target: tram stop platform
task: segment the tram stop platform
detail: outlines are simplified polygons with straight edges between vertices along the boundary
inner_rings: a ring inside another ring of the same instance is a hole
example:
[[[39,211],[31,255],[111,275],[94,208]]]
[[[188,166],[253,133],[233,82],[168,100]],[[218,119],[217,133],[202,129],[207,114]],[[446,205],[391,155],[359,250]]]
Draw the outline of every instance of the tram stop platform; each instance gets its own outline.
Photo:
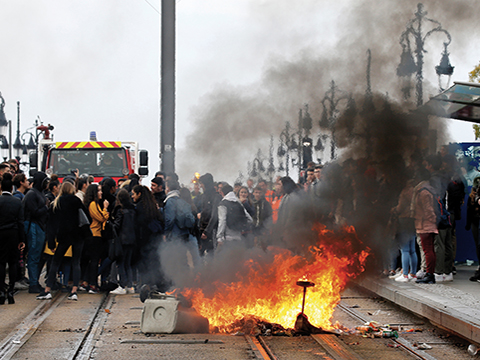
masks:
[[[378,277],[368,276],[358,280],[356,284],[410,311],[415,314],[427,319],[435,325],[451,331],[472,342],[480,344],[480,283],[469,281],[477,266],[456,265],[457,272],[452,282],[438,282],[434,284],[417,284],[413,282],[401,283],[387,277]]]

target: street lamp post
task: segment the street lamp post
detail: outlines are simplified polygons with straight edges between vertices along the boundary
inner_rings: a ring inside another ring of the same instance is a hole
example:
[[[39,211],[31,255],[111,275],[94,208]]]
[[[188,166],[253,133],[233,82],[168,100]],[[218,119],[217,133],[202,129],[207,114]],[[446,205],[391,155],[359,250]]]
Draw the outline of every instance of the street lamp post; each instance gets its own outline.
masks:
[[[268,173],[270,183],[272,183],[273,178],[273,174],[274,174],[276,169],[274,163],[274,159],[273,155],[274,149],[274,141],[273,136],[272,134],[270,138],[269,157],[269,164],[267,170],[267,175]]]
[[[0,91],[0,128],[4,127],[8,127],[9,131],[10,134],[11,132],[11,121],[6,120],[6,117],[4,109],[5,105],[5,101]],[[6,135],[0,132],[0,141],[1,143],[0,148],[6,150],[8,150],[8,158],[11,158],[11,135],[10,137],[10,141],[8,140]],[[4,159],[6,160],[6,156]]]
[[[23,146],[21,141],[20,130],[20,103],[21,102],[17,101],[17,134],[13,147],[15,150],[16,155],[16,159],[20,162],[21,152],[23,150]]]
[[[257,177],[262,177],[262,173],[263,175],[266,171],[266,170],[263,164],[263,156],[261,150],[262,149],[258,149],[256,156],[253,161],[251,170],[249,172],[250,177],[256,178]]]
[[[414,73],[416,78],[416,88],[417,106],[423,105],[423,76],[424,54],[426,51],[424,47],[426,39],[433,33],[440,32],[446,34],[447,40],[444,44],[444,51],[442,55],[442,59],[440,65],[436,67],[437,74],[440,82],[440,75],[444,75],[451,76],[454,68],[450,65],[447,48],[451,41],[451,36],[442,26],[439,22],[426,17],[427,13],[424,9],[423,4],[419,3],[417,6],[417,12],[415,12],[415,18],[409,21],[406,30],[401,34],[400,43],[402,50],[401,61],[397,68],[397,76],[408,78]],[[433,24],[433,28],[424,34],[423,30],[424,24]],[[410,96],[409,86],[402,89],[406,98]],[[412,47],[411,42],[413,42],[415,47],[413,51],[416,59],[414,59],[412,52]]]
[[[334,160],[336,157],[336,123],[338,116],[339,112],[338,107],[340,101],[346,100],[348,101],[352,96],[341,90],[340,91],[333,80],[331,82],[330,89],[325,93],[324,97],[321,101],[323,108],[322,116],[320,122],[320,127],[329,129],[331,133],[331,160]]]
[[[287,120],[285,127],[280,134],[280,144],[277,151],[277,156],[278,154],[280,164],[279,169],[281,171],[285,170],[287,176],[289,176],[289,170],[290,152],[292,149],[296,149],[298,145],[295,141],[293,134],[290,133],[291,129],[290,123]],[[286,157],[285,162],[285,167],[283,167],[283,159],[284,155]]]

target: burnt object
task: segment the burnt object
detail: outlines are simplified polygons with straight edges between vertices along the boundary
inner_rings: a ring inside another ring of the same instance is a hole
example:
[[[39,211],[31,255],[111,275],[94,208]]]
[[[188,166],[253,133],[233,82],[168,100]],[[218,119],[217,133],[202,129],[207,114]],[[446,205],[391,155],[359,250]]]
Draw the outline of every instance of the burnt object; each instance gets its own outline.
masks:
[[[297,315],[297,317],[294,328],[296,336],[297,335],[301,335],[322,334],[337,334],[334,332],[330,331],[322,329],[323,328],[316,327],[310,323],[307,316],[302,312]]]

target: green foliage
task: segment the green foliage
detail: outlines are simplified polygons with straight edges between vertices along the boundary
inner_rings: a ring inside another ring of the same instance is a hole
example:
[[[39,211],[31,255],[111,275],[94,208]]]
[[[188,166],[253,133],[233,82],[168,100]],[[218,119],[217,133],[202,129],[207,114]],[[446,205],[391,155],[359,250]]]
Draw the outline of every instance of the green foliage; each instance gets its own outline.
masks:
[[[470,72],[469,73],[469,81],[472,82],[480,82],[480,63]],[[474,131],[475,136],[475,140],[479,139],[480,137],[480,125],[476,124],[475,123],[472,127]]]
[[[475,140],[479,139],[480,137],[480,125],[476,124],[472,125],[475,135]]]
[[[480,82],[480,63],[470,72],[469,73],[469,81],[472,82]]]

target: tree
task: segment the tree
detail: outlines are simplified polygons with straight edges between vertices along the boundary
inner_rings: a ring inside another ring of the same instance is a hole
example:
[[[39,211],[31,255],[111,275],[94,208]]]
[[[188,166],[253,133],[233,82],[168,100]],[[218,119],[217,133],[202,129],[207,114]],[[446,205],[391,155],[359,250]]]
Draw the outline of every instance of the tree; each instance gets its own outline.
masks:
[[[472,82],[480,82],[480,63],[470,72],[469,73],[469,81]]]
[[[470,72],[469,73],[469,81],[472,82],[479,82],[480,84],[480,63]],[[475,124],[472,126],[475,134],[475,140],[479,139],[480,137],[480,125],[476,124]]]

